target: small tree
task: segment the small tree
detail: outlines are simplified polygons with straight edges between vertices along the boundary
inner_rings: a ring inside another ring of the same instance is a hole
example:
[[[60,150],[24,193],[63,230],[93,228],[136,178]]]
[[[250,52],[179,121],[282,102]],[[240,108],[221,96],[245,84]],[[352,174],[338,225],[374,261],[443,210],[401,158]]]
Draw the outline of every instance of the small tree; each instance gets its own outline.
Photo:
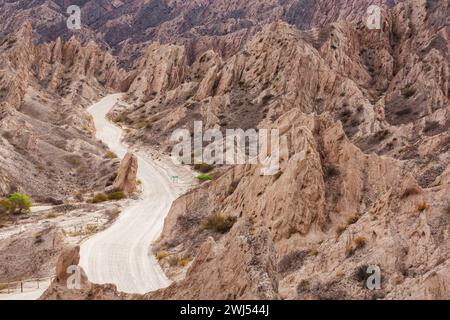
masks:
[[[27,195],[19,193],[18,194],[17,192],[12,194],[7,198],[0,201],[0,205],[2,208],[2,210],[8,213],[13,214],[22,214],[30,212],[30,207],[32,206],[32,202]]]

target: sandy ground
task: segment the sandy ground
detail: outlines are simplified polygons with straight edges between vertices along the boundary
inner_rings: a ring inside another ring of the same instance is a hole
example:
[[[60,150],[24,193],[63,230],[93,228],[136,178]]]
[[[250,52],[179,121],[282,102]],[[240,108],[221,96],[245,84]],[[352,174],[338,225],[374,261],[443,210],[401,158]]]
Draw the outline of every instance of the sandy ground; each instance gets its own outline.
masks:
[[[37,287],[37,283],[33,282],[25,283],[24,286],[24,292],[22,293],[20,292],[20,288],[19,286],[15,289],[13,293],[9,294],[4,293],[0,293],[0,300],[37,300],[50,285],[50,281],[39,282],[39,290]]]
[[[80,265],[84,268],[91,282],[100,284],[111,283],[117,285],[119,291],[129,293],[137,293],[141,294],[168,286],[170,282],[162,270],[151,251],[150,244],[159,238],[162,231],[164,220],[174,200],[189,188],[193,180],[193,175],[188,169],[174,165],[169,158],[162,160],[155,161],[146,153],[137,151],[138,163],[138,178],[142,181],[143,191],[139,199],[131,203],[129,207],[125,208],[120,216],[112,226],[104,231],[93,236],[82,244]],[[96,129],[96,136],[121,158],[127,153],[127,147],[121,143],[122,129],[107,120],[106,116],[120,98],[121,94],[114,94],[106,97],[88,109],[93,117]],[[173,176],[179,177],[177,182],[172,181]]]
[[[47,206],[33,207],[31,214],[27,216],[27,219],[19,221],[11,226],[0,229],[0,241],[4,241],[17,237],[31,237],[39,231],[49,228],[61,229],[65,232],[66,236],[64,240],[64,244],[79,244],[88,234],[80,234],[80,230],[84,229],[88,226],[95,226],[100,230],[107,228],[110,224],[116,213],[120,213],[121,206],[127,206],[132,200],[124,200],[119,203],[107,203],[85,207],[80,205],[80,208],[71,210],[67,212],[62,212],[56,213],[55,208],[57,207]],[[50,281],[40,281],[38,286],[36,281],[24,279],[24,292],[21,294],[20,285],[16,283],[16,289],[11,289],[9,294],[6,289],[0,290],[0,300],[34,300],[40,297],[46,288],[50,285]],[[30,255],[29,250],[34,250],[25,246],[22,251],[14,253],[18,256],[25,255]],[[113,216],[109,216],[108,212],[113,212]],[[51,218],[46,215],[52,214]],[[40,271],[45,273],[45,269]]]

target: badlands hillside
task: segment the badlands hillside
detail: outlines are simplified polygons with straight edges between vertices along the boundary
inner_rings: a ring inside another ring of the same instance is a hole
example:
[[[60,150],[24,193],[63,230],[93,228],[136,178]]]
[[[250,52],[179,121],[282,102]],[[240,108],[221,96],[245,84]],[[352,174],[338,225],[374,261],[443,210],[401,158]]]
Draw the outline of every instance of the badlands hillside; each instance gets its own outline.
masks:
[[[118,161],[109,157],[107,148],[94,138],[94,126],[85,108],[109,92],[124,92],[124,100],[109,117],[125,130],[125,142],[137,149],[150,149],[169,155],[173,147],[172,132],[183,127],[192,133],[194,121],[203,121],[204,129],[274,128],[287,138],[282,148],[280,169],[274,176],[261,176],[261,165],[220,165],[192,167],[209,175],[212,180],[198,185],[173,203],[158,241],[149,245],[166,274],[173,282],[169,287],[142,295],[121,294],[113,285],[94,285],[84,276],[82,290],[66,290],[64,268],[79,261],[78,249],[66,250],[59,259],[56,280],[41,298],[50,299],[450,299],[449,221],[450,209],[450,48],[449,1],[440,0],[375,1],[382,7],[382,30],[369,30],[366,25],[366,9],[373,1],[240,1],[203,0],[199,1],[83,1],[83,30],[73,32],[65,28],[64,1],[8,1],[1,10],[0,66],[0,192],[2,197],[19,190],[39,202],[75,202],[87,194],[104,191],[117,177]],[[365,287],[367,266],[379,265],[382,277],[382,289],[371,291]],[[216,219],[226,220],[226,229],[207,226]]]

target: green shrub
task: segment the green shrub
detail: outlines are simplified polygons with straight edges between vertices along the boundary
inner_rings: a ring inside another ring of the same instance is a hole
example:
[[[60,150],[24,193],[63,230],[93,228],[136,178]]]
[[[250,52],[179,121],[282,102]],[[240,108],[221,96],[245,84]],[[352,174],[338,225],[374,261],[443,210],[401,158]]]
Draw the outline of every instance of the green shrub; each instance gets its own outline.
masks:
[[[205,174],[201,174],[203,175],[200,175],[196,177],[199,181],[203,182],[207,181],[211,181],[214,179],[209,175]]]
[[[233,226],[236,223],[237,219],[236,217],[226,216],[222,214],[215,214],[213,215],[208,217],[203,220],[202,221],[202,227],[205,229],[212,230],[216,232],[224,234],[228,232]]]
[[[98,193],[100,194],[96,194],[92,200],[92,203],[99,203],[108,201],[108,197],[107,195],[103,193]]]
[[[207,164],[204,163],[200,164],[195,164],[193,169],[204,174],[211,172],[214,168],[214,166]]]
[[[7,198],[0,201],[0,205],[1,209],[0,210],[11,214],[22,214],[30,212],[30,209],[32,205],[32,202],[27,195],[19,193],[18,194],[17,192],[12,194]]]
[[[116,191],[118,192],[113,192],[108,194],[107,196],[109,200],[117,200],[115,201],[121,200],[126,198],[126,197],[125,193],[121,191]]]

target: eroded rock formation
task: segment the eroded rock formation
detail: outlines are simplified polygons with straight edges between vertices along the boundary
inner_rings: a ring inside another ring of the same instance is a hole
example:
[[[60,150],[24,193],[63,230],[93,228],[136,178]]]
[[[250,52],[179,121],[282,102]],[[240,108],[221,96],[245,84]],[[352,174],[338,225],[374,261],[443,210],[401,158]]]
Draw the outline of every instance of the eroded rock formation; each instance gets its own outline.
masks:
[[[128,152],[123,159],[120,165],[117,176],[113,184],[113,189],[123,191],[126,195],[130,195],[134,193],[137,189],[137,177],[138,161],[136,156]]]

